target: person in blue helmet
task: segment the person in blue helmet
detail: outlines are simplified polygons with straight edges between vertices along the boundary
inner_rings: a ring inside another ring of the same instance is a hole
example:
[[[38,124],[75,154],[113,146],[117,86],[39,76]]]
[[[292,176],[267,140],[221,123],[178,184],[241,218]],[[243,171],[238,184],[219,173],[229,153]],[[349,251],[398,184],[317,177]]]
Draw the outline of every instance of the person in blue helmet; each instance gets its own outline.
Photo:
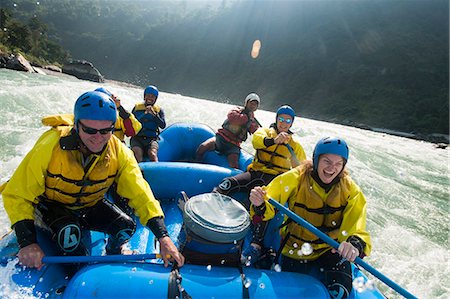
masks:
[[[128,112],[121,104],[121,100],[115,95],[105,88],[101,87],[94,90],[99,91],[104,93],[113,99],[114,103],[115,103],[118,114],[117,120],[115,124],[114,132],[113,134],[123,142],[125,142],[125,136],[129,137],[133,137],[139,132],[142,127],[141,123],[136,119],[134,115]]]
[[[133,235],[136,225],[133,219],[105,198],[105,194],[112,184],[117,184],[117,194],[128,199],[129,206],[133,209],[143,225],[149,227],[160,244],[160,252],[167,267],[170,259],[174,259],[179,265],[183,265],[184,259],[168,235],[161,207],[143,176],[131,150],[117,138],[112,136],[117,116],[116,104],[107,94],[96,91],[83,93],[76,101],[74,108],[74,122],[71,126],[64,122],[58,125],[59,117],[53,121],[53,127],[42,135],[21,163],[9,181],[2,188],[3,203],[17,237],[20,249],[18,253],[19,262],[25,266],[39,269],[43,266],[42,259],[45,254],[37,240],[36,225],[49,232],[62,254],[77,255],[89,255],[88,248],[82,242],[83,236],[89,229],[107,233],[109,237],[106,247],[106,254],[121,254],[123,246]]]
[[[156,86],[150,85],[145,88],[144,93],[144,102],[136,104],[132,111],[132,112],[142,125],[142,129],[138,133],[138,134],[131,138],[130,142],[131,148],[138,162],[142,162],[144,158],[144,154],[148,155],[149,161],[158,162],[158,158],[157,154],[159,149],[158,138],[161,129],[165,129],[166,125],[164,111],[161,107],[155,104],[159,96],[159,92]]]
[[[281,230],[283,240],[281,246],[281,267],[283,271],[309,273],[315,270],[322,274],[319,278],[328,289],[332,298],[347,298],[352,290],[352,270],[350,262],[354,261],[357,256],[361,258],[370,254],[371,246],[370,236],[366,229],[366,200],[360,188],[351,178],[346,168],[349,155],[349,150],[347,144],[342,138],[328,137],[322,139],[316,144],[313,154],[312,161],[306,161],[297,167],[276,177],[267,186],[254,188],[250,193],[251,209],[251,217],[260,221],[268,221],[274,217],[276,209],[266,201],[271,198],[283,204],[287,204],[290,210],[303,218],[333,239],[341,243],[337,251],[315,235],[293,221],[287,220]]]
[[[275,122],[271,124],[269,128],[259,128],[253,135],[252,144],[256,151],[253,161],[248,167],[246,172],[241,173],[231,177],[224,178],[219,185],[215,187],[213,191],[229,196],[237,192],[244,192],[249,194],[251,189],[257,186],[267,185],[278,175],[290,170],[295,167],[299,166],[300,162],[306,160],[306,156],[303,148],[300,143],[290,130],[295,120],[295,112],[288,104],[278,107],[275,118]],[[251,244],[243,253],[243,257],[249,255],[248,251],[252,252],[258,250],[258,256],[254,256],[252,260],[248,262],[245,257],[242,260],[243,265],[249,262],[253,264],[257,262],[261,252],[264,248],[263,235],[267,222],[256,221],[252,223],[253,237]],[[248,210],[250,205],[250,201],[244,201],[243,204]]]
[[[275,122],[271,124],[269,128],[260,128],[253,134],[252,141],[252,145],[256,151],[253,161],[248,167],[246,172],[230,177],[224,178],[220,184],[213,190],[225,195],[230,195],[237,192],[244,192],[249,193],[251,189],[255,187],[269,184],[272,179],[278,175],[298,166],[301,161],[306,160],[306,156],[303,148],[291,130],[290,131],[295,119],[295,111],[288,105],[282,105],[277,110],[275,118]],[[248,208],[249,202],[243,204]]]

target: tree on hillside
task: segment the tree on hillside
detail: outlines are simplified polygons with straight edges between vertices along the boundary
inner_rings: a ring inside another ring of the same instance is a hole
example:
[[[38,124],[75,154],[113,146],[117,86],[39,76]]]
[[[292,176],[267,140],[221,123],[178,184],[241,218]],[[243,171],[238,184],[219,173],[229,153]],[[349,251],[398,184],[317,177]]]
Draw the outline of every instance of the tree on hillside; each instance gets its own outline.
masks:
[[[6,40],[5,45],[9,47],[14,50],[15,49],[21,50],[27,53],[31,48],[32,44],[32,40],[31,31],[28,26],[15,19],[10,19],[6,24],[5,29],[6,27]]]
[[[31,55],[33,60],[50,62],[51,63],[55,62],[64,63],[69,56],[67,51],[66,51],[56,43],[50,40],[47,35],[48,26],[38,18],[34,16],[29,20],[28,24],[26,24],[17,19],[13,18],[12,13],[7,9],[2,8],[0,11],[0,22],[2,30],[0,32],[0,38],[1,44],[7,47],[12,52],[20,51],[27,55]]]

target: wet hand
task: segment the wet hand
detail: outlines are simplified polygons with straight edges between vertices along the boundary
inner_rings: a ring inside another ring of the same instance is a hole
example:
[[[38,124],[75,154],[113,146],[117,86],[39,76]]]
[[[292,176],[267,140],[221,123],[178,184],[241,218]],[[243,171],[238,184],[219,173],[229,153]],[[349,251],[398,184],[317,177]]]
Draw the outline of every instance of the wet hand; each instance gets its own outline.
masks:
[[[265,201],[266,192],[263,188],[259,187],[254,187],[250,192],[250,194],[249,199],[254,206],[258,206],[262,205]]]
[[[36,268],[39,270],[43,267],[42,259],[45,255],[43,251],[37,243],[33,243],[19,250],[18,254],[17,254],[19,261],[20,264],[27,267],[32,268]]]
[[[156,115],[156,113],[153,108],[153,106],[146,106],[145,114],[149,114]]]
[[[121,106],[121,100],[117,97],[113,95],[112,94],[112,99],[113,99],[116,106],[116,108],[122,107]]]
[[[168,268],[169,262],[170,261],[176,261],[179,267],[183,267],[185,259],[183,255],[179,252],[177,248],[172,241],[168,236],[166,236],[159,239],[160,245],[160,250],[161,256],[164,262],[164,266]]]
[[[333,248],[332,251],[334,253],[338,252],[340,256],[346,259],[351,262],[355,262],[354,261],[359,255],[359,250],[350,243],[345,241],[339,245],[338,250],[337,250]]]
[[[281,132],[275,137],[274,142],[277,144],[284,144],[288,143],[291,137],[289,133],[285,132]]]

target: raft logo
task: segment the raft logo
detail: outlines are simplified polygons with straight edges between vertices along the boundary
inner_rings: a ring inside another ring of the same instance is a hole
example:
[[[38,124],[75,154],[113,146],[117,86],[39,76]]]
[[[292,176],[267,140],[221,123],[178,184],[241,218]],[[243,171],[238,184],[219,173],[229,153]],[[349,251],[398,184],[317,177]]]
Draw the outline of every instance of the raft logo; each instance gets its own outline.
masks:
[[[120,244],[130,239],[134,232],[133,230],[129,229],[121,229],[116,235],[116,237]]]
[[[58,236],[58,243],[61,248],[66,252],[71,252],[75,250],[78,246],[80,242],[81,238],[81,234],[80,229],[77,225],[73,224],[69,224],[60,230]]]
[[[231,187],[231,181],[229,179],[225,179],[224,181],[220,183],[218,187],[219,187],[219,189],[226,191],[230,189]]]
[[[349,296],[349,293],[347,289],[341,284],[337,283],[333,283],[328,287],[331,298],[335,299],[339,299],[346,298]]]

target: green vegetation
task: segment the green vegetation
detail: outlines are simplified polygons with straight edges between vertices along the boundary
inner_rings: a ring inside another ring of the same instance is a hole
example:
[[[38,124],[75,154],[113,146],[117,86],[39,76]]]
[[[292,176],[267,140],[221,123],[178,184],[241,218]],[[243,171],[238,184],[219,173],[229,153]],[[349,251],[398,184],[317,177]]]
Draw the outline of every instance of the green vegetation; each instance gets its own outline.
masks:
[[[50,0],[38,2],[25,0],[5,1],[10,9],[15,2],[14,15],[23,21],[35,15],[46,24],[53,40],[58,41],[76,59],[85,59],[92,62],[107,78],[141,85],[156,84],[161,90],[220,101],[241,104],[247,92],[256,91],[262,96],[262,109],[273,110],[285,103],[292,105],[301,116],[337,122],[366,125],[407,132],[449,134],[449,59],[448,0],[423,1],[419,0],[397,1],[384,0],[358,1],[216,1],[207,4],[196,1],[112,1],[100,0],[88,1]],[[250,55],[251,46],[257,38],[263,43],[258,59],[252,59]]]
[[[10,9],[0,8],[0,52],[5,54],[18,53],[22,53],[32,62],[41,65],[52,63],[57,64],[61,64],[65,62],[69,56],[68,57],[68,52],[55,42],[49,39],[47,35],[48,28],[46,24],[37,17],[33,16],[25,23],[18,19],[14,18]]]

